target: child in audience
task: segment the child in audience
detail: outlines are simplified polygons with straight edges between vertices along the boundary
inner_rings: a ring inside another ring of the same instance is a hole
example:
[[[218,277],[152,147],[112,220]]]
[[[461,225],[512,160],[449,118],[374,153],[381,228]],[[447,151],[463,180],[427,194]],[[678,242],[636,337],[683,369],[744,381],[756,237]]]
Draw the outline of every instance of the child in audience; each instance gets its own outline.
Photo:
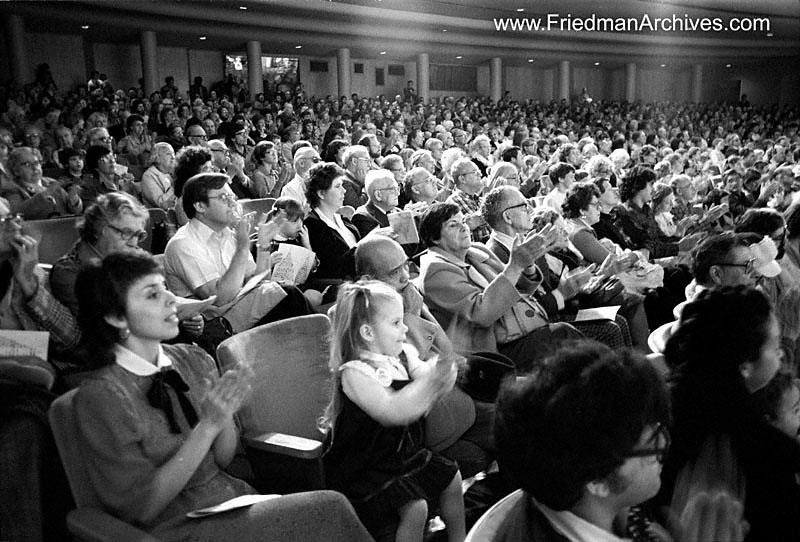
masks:
[[[352,502],[359,516],[373,535],[383,534],[397,523],[396,541],[422,541],[430,505],[438,506],[446,527],[449,542],[463,541],[465,537],[465,524],[460,472],[454,463],[424,448],[422,418],[436,401],[455,384],[456,368],[450,359],[421,361],[413,347],[405,343],[407,328],[403,322],[403,305],[399,294],[386,284],[374,281],[343,284],[340,290],[332,328],[330,365],[334,375],[333,396],[322,422],[324,429],[331,431],[331,446],[325,458],[328,487],[344,493]]]
[[[308,237],[308,233],[303,223],[305,216],[305,211],[302,205],[298,200],[288,196],[279,198],[276,200],[271,211],[267,216],[267,222],[273,220],[281,215],[285,220],[281,222],[278,231],[272,241],[271,246],[271,251],[277,250],[279,243],[287,243],[305,247],[309,250],[312,250]]]
[[[792,438],[800,441],[800,384],[790,373],[782,371],[776,374],[767,385],[753,396],[769,424]]]

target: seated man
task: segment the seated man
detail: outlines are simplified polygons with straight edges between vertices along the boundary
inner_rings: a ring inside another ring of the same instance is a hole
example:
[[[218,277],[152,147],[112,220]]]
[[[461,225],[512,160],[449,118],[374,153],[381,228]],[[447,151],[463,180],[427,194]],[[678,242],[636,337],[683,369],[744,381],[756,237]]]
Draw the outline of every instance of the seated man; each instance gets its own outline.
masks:
[[[251,222],[239,214],[235,197],[224,174],[202,173],[188,180],[183,189],[182,206],[190,222],[180,228],[167,245],[165,252],[165,269],[168,283],[172,292],[180,296],[204,299],[216,295],[212,314],[225,316],[235,333],[261,324],[313,312],[300,291],[294,286],[281,286],[274,282],[264,281],[243,296],[239,294],[250,277],[258,271],[250,249]]]
[[[407,210],[414,210],[421,211],[435,202],[439,191],[439,182],[436,177],[423,167],[417,167],[410,170],[406,176],[404,185],[405,193],[409,201],[405,208]]]
[[[381,235],[373,235],[358,242],[355,254],[356,271],[359,276],[385,282],[397,290],[403,298],[405,324],[408,328],[406,340],[418,349],[421,359],[428,360],[432,355],[447,356],[453,355],[453,346],[443,330],[425,305],[421,293],[409,280],[408,260],[403,248],[391,238]],[[474,401],[456,385],[452,391],[436,404],[426,417],[426,445],[434,451],[458,462],[462,475],[466,478],[486,468],[492,460],[494,448],[491,437],[491,427],[494,409],[493,404]]]
[[[384,169],[370,170],[365,176],[365,188],[368,198],[367,203],[357,208],[351,220],[359,231],[360,236],[364,238],[369,232],[376,228],[389,227],[388,213],[397,210],[399,187],[392,173]]]
[[[538,283],[535,295],[553,321],[568,321],[588,337],[598,340],[612,347],[631,346],[632,336],[636,337],[635,345],[645,348],[649,334],[641,296],[622,294],[616,297],[609,305],[623,305],[614,321],[599,321],[575,322],[575,309],[578,303],[576,297],[592,279],[589,270],[570,271],[564,262],[548,254],[542,254],[529,270],[533,281]],[[482,206],[482,213],[493,232],[485,245],[504,263],[508,262],[511,248],[516,237],[525,235],[533,229],[530,205],[519,189],[511,186],[500,186],[487,193]],[[550,259],[558,267],[556,272],[552,271],[549,264]],[[573,304],[572,310],[565,311],[566,304]],[[524,280],[520,287],[526,287],[528,278]],[[551,249],[561,248],[556,243]],[[561,229],[557,224],[552,227]]]
[[[670,446],[666,425],[670,417],[668,391],[658,373],[645,359],[629,351],[615,351],[592,341],[561,349],[525,379],[515,382],[501,390],[497,405],[495,434],[500,470],[523,489],[524,498],[518,500],[504,521],[505,534],[496,540],[513,541],[531,540],[544,541],[568,540],[579,542],[608,541],[630,537],[628,533],[615,532],[613,519],[628,508],[654,497],[660,488],[661,463]]]

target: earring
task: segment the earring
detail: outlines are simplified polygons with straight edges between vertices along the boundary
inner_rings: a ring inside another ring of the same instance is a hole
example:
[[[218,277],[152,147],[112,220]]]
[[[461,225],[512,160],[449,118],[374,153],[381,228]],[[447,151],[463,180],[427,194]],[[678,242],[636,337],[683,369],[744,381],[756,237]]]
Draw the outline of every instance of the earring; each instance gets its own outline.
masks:
[[[125,341],[130,335],[130,329],[127,327],[120,330],[120,339],[121,341]]]
[[[587,215],[585,214],[581,214],[580,217],[582,219],[586,219],[587,217]]]

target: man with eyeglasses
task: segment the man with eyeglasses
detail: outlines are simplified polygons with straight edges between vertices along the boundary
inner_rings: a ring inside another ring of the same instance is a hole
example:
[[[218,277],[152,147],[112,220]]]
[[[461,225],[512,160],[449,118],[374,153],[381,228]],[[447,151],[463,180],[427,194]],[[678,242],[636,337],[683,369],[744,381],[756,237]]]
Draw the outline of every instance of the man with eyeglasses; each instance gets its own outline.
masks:
[[[687,286],[687,300],[691,301],[704,289],[741,285],[755,286],[757,273],[754,273],[755,260],[744,235],[728,232],[724,233],[711,235],[705,239],[696,247],[692,253],[691,270],[695,280]]]
[[[294,155],[293,164],[295,172],[295,176],[281,189],[281,197],[291,197],[295,199],[305,206],[307,206],[306,189],[306,180],[308,176],[308,172],[314,164],[319,163],[321,159],[318,152],[312,147],[308,146],[304,146],[297,149]]]
[[[370,169],[372,162],[367,148],[361,145],[352,145],[345,150],[342,156],[346,177],[344,181],[345,196],[343,205],[347,205],[357,208],[367,202],[367,196],[364,190],[366,175]]]
[[[439,192],[439,180],[431,173],[426,169],[422,167],[416,167],[407,173],[404,185],[405,193],[410,202],[405,208],[409,210],[414,210],[420,212],[435,202]]]
[[[483,217],[480,213],[481,200],[481,194],[484,188],[483,177],[479,168],[473,161],[467,158],[463,158],[456,161],[451,167],[451,175],[455,183],[455,191],[447,198],[446,202],[456,204],[467,219],[467,224],[471,232],[472,240],[476,242],[485,242],[490,234],[490,230]]]
[[[206,133],[201,124],[197,123],[186,127],[186,137],[190,145],[194,145],[198,146],[207,147],[208,145],[208,137]]]
[[[525,540],[589,542],[629,539],[630,535],[613,520],[628,509],[654,497],[659,492],[663,458],[669,452],[670,439],[666,426],[670,418],[669,394],[662,378],[644,357],[626,350],[615,351],[593,342],[583,342],[559,349],[551,359],[536,368],[529,377],[508,383],[501,391],[498,399],[494,432],[500,472],[511,484],[506,491],[521,487],[522,491],[511,498],[510,509],[504,516],[505,540]]]
[[[363,239],[356,245],[355,262],[357,275],[363,278],[381,281],[395,289],[403,298],[404,313],[403,322],[408,328],[406,341],[418,349],[421,359],[427,360],[434,355],[445,357],[454,355],[451,341],[424,303],[422,294],[410,280],[408,257],[402,246],[388,236],[374,235]],[[491,440],[491,427],[494,416],[493,404],[475,402],[456,385],[452,391],[440,400],[426,417],[426,446],[458,462],[463,475],[468,477],[486,468],[493,459],[493,444]]]
[[[293,286],[282,286],[267,279],[248,292],[241,291],[249,279],[257,273],[266,271],[271,262],[266,261],[257,266],[250,251],[251,217],[241,217],[236,197],[227,182],[227,176],[217,173],[204,173],[191,178],[183,188],[182,205],[190,221],[178,230],[165,249],[165,268],[168,285],[175,295],[205,299],[216,295],[214,306],[206,315],[224,317],[236,333],[266,323],[289,317],[310,314],[313,310],[298,289]]]
[[[232,159],[231,153],[226,144],[220,140],[212,140],[207,143],[207,147],[211,153],[213,165],[221,172],[226,173],[230,178],[230,186],[235,195],[239,198],[246,199],[250,199],[258,195],[253,193],[253,184],[250,178],[245,174],[241,165]]]
[[[113,152],[113,139],[105,127],[97,127],[90,129],[87,133],[87,142],[86,149],[96,145],[105,147]]]
[[[365,237],[369,232],[377,228],[386,228],[390,226],[388,216],[389,212],[399,211],[398,206],[399,186],[391,172],[385,169],[371,170],[366,174],[365,187],[368,197],[367,203],[358,207],[351,220],[359,231],[361,239]]]

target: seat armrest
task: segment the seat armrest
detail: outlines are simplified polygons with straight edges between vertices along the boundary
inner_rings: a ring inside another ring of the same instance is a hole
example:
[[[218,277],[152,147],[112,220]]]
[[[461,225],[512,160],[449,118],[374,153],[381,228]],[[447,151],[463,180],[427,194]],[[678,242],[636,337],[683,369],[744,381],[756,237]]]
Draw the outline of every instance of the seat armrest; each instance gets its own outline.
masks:
[[[153,537],[147,533],[97,508],[79,508],[70,512],[67,517],[67,524],[70,531],[77,539],[86,542],[160,542],[159,539]]]
[[[303,459],[316,459],[321,457],[323,449],[322,442],[306,438],[273,432],[269,432],[253,437],[242,437],[245,446],[268,452],[281,454]]]

